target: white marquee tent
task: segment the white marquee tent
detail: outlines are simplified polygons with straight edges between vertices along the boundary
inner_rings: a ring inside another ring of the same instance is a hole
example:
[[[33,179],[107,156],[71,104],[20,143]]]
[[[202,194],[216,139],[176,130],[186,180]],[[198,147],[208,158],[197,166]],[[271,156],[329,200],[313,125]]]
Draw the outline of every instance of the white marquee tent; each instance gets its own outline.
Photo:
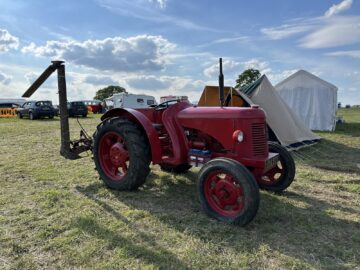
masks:
[[[307,127],[313,130],[334,131],[336,124],[337,96],[337,87],[304,70],[299,70],[299,71],[290,76],[275,86],[277,91],[281,97],[293,111],[303,122]]]

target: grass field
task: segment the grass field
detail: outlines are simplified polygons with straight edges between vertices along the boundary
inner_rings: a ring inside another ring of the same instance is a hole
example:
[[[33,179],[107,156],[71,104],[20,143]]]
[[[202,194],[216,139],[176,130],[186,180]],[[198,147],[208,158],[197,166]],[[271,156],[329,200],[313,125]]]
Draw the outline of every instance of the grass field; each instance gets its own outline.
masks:
[[[260,209],[254,221],[244,228],[224,224],[208,218],[199,208],[196,190],[197,168],[182,176],[175,176],[162,172],[158,167],[154,166],[145,186],[136,192],[117,192],[106,188],[99,179],[90,155],[75,161],[66,160],[59,156],[60,135],[59,119],[34,121],[13,119],[0,119],[0,269],[205,269],[360,269],[360,109],[350,109],[338,111],[348,123],[339,125],[335,133],[320,132],[324,140],[317,145],[295,153],[297,172],[295,180],[291,187],[281,195],[261,191]],[[86,119],[80,119],[84,126],[91,134],[100,119],[91,115]],[[71,119],[72,134],[75,139],[80,131],[75,119]]]

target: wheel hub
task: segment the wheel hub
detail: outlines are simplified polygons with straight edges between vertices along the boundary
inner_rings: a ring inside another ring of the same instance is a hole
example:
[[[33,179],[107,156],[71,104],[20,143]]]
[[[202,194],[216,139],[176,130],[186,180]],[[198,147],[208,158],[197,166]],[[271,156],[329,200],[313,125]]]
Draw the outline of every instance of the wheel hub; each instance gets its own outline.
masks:
[[[242,187],[238,184],[231,174],[223,171],[218,170],[213,172],[209,174],[205,182],[205,195],[210,205],[216,212],[220,213],[225,216],[234,216],[241,212],[244,207],[244,195]]]
[[[124,145],[118,142],[111,146],[109,153],[110,159],[112,163],[116,166],[120,166],[120,165],[125,163],[128,158],[128,152],[129,151],[125,150]]]
[[[216,196],[220,201],[222,205],[232,205],[236,203],[238,195],[238,192],[235,186],[231,183],[226,180],[221,180],[217,182],[215,187],[215,191],[214,191]]]

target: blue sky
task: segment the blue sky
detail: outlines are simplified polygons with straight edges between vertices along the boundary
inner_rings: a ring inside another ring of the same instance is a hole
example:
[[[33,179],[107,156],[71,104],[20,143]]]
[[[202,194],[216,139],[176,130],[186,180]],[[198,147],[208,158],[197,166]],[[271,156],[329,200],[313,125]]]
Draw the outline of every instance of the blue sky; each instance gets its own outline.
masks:
[[[131,92],[151,94],[157,97],[170,94],[186,95],[197,101],[205,84],[217,84],[218,58],[223,56],[226,85],[233,85],[237,75],[247,68],[256,68],[266,75],[274,85],[300,69],[304,69],[338,86],[338,100],[345,104],[360,104],[360,2],[351,0],[291,1],[285,0],[221,1],[135,0],[130,1],[116,0],[40,1],[0,0],[0,97],[19,97],[36,77],[55,59],[64,59],[66,63],[69,100],[93,98],[96,90],[110,84],[121,85]],[[32,98],[49,98],[57,103],[56,79],[54,75]]]

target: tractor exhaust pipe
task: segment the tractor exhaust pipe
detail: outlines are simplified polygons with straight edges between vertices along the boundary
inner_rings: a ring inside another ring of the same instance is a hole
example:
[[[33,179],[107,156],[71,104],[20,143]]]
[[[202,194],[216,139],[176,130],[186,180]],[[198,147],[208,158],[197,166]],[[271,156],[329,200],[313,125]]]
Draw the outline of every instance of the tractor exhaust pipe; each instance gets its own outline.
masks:
[[[220,71],[219,76],[219,92],[220,106],[222,107],[224,103],[224,77],[222,69],[222,58],[219,58],[219,67]]]

